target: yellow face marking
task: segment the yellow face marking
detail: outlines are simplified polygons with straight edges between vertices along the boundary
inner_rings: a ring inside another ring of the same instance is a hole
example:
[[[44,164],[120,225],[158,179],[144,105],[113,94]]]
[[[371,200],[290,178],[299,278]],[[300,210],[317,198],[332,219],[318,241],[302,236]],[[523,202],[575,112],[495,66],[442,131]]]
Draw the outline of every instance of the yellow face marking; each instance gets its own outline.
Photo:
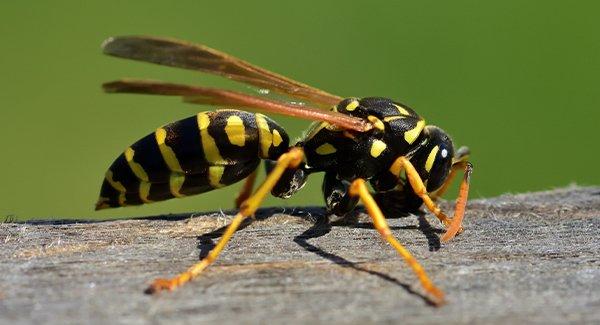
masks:
[[[278,130],[274,129],[272,134],[273,140],[273,146],[278,147],[283,141],[283,140]]]
[[[201,138],[202,145],[205,157],[208,162],[212,164],[226,164],[227,162],[223,159],[217,146],[215,141],[209,133],[208,131],[208,127],[210,123],[210,117],[205,113],[200,113],[196,115]]]
[[[370,150],[370,155],[375,158],[379,157],[382,152],[387,148],[387,146],[383,141],[379,140],[375,140],[372,144]]]
[[[176,197],[183,197],[186,195],[184,195],[179,192],[185,180],[185,175],[181,173],[171,173],[169,180],[169,185],[171,194]]]
[[[368,119],[374,126],[376,128],[382,131],[384,131],[385,127],[382,121],[378,118],[372,115],[370,115],[369,114]]]
[[[167,131],[162,128],[158,128],[155,133],[155,137],[161,153],[165,162],[171,171],[178,172],[183,172],[178,160],[173,150],[167,145],[166,146],[165,140],[167,135]]]
[[[357,100],[353,100],[344,108],[348,111],[354,111],[358,106],[359,108],[359,101]]]
[[[106,172],[105,177],[106,179],[113,188],[118,191],[122,193],[124,193],[126,192],[126,188],[119,182],[114,180],[113,177],[113,173],[110,169]]]
[[[261,114],[255,114],[257,126],[259,131],[259,139],[261,151],[261,157],[264,158],[268,157],[269,148],[273,142],[273,136],[270,130],[265,116]]]
[[[425,164],[425,168],[427,172],[430,172],[431,168],[432,169],[435,158],[439,150],[439,146],[436,145],[431,151],[429,154]]]
[[[149,193],[150,193],[151,183],[149,182],[142,181],[141,183],[140,181],[139,191],[139,195],[141,200],[145,203],[151,203],[152,201],[148,199]]]
[[[411,114],[404,108],[396,104],[393,105],[398,109],[398,110],[400,114],[406,116],[410,116]]]
[[[242,119],[239,116],[233,115],[227,119],[227,122],[225,128],[225,133],[226,133],[230,143],[237,146],[243,147],[245,144],[245,137],[246,139],[245,131],[245,127]]]
[[[416,125],[413,129],[405,132],[404,137],[406,142],[410,144],[412,144],[417,138],[423,129],[425,125],[425,121],[423,120],[419,120]]]
[[[335,153],[337,151],[335,147],[332,145],[328,143],[325,143],[315,149],[316,153],[320,155],[326,155]]]
[[[135,151],[130,147],[126,149],[124,154],[127,162],[129,166],[132,171],[136,176],[136,177],[142,181],[148,182],[149,180],[147,173],[145,171],[141,165],[133,160],[135,153]]]
[[[209,176],[209,181],[210,185],[214,188],[219,188],[224,186],[226,185],[221,184],[220,181],[222,176],[224,172],[225,167],[223,166],[211,166],[208,168]]]

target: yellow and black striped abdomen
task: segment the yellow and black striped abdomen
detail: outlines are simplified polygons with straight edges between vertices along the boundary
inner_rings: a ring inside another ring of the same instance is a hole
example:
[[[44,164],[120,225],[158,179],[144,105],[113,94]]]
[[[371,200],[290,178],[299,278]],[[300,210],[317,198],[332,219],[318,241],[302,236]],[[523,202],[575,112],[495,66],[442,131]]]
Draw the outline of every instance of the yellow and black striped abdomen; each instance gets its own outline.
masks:
[[[258,165],[261,159],[276,159],[289,148],[289,139],[284,130],[273,121],[264,115],[235,110],[219,110],[210,112],[203,112],[188,118],[163,126],[130,146],[115,160],[106,173],[96,209],[142,204],[201,193],[232,184],[248,176]]]

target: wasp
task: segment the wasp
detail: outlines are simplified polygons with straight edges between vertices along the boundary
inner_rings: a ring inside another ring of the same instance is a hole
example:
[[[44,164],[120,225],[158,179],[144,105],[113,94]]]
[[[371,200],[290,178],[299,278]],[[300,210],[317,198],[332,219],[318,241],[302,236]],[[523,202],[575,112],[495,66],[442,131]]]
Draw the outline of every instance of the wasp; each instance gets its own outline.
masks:
[[[111,37],[103,43],[103,52],[108,55],[214,74],[299,100],[301,104],[228,90],[137,79],[123,79],[103,84],[103,89],[110,93],[130,93],[178,96],[189,103],[219,106],[224,108],[205,112],[162,126],[125,149],[111,165],[105,175],[96,209],[138,205],[198,194],[246,180],[235,202],[238,211],[216,246],[207,256],[184,272],[172,278],[155,280],[147,291],[154,293],[165,289],[172,290],[195,278],[215,260],[243,221],[253,215],[269,192],[276,197],[289,198],[303,187],[309,174],[324,172],[323,194],[328,212],[339,216],[350,214],[361,200],[379,233],[399,254],[413,270],[427,294],[438,303],[444,302],[444,292],[433,284],[421,265],[394,237],[378,204],[402,202],[401,206],[425,206],[447,229],[441,239],[446,242],[460,232],[467,201],[472,165],[468,162],[469,150],[464,146],[455,151],[451,138],[439,127],[430,125],[409,106],[386,98],[342,98],[272,72],[206,46],[172,39],[142,36]],[[285,115],[313,121],[310,127],[296,143],[291,143],[287,132],[273,120],[258,112]],[[434,201],[446,191],[456,172],[464,172],[452,219],[448,217]],[[268,173],[263,183],[253,192],[256,173],[261,161],[265,161]]]

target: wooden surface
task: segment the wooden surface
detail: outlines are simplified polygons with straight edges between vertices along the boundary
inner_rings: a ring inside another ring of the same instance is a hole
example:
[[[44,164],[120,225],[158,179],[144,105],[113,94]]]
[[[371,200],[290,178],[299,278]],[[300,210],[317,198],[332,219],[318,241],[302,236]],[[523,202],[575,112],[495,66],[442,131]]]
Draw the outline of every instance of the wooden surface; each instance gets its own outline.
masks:
[[[571,188],[548,192],[505,196],[470,202],[465,222],[465,232],[448,244],[439,244],[439,223],[430,216],[389,219],[394,233],[418,259],[434,280],[448,295],[448,304],[440,308],[431,307],[420,295],[422,291],[414,276],[390,247],[381,240],[365,215],[346,221],[324,222],[321,208],[273,209],[260,210],[256,220],[237,234],[219,260],[200,277],[180,290],[155,296],[144,295],[143,291],[153,278],[173,275],[194,263],[214,245],[220,229],[231,217],[220,213],[168,216],[138,220],[95,222],[56,221],[0,224],[0,323],[211,323],[217,321],[228,323],[362,323],[366,322],[413,323],[495,323],[519,322],[552,323],[600,323],[600,187]]]

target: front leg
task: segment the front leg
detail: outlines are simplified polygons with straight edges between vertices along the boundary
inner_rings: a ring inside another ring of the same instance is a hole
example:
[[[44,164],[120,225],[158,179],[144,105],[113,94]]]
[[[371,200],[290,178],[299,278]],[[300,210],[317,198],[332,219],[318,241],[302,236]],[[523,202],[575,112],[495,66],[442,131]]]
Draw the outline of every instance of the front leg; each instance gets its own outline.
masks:
[[[391,232],[384,216],[377,204],[371,195],[363,179],[357,179],[350,185],[349,194],[354,197],[360,198],[373,222],[375,227],[383,239],[387,241],[403,258],[417,276],[426,292],[431,296],[432,302],[439,306],[445,302],[443,291],[436,287],[430,279],[423,268],[412,254],[401,244],[398,241]]]
[[[472,170],[472,165],[466,162],[465,169],[465,174],[460,189],[460,193],[456,203],[453,220],[446,216],[430,197],[420,176],[412,164],[407,158],[402,156],[396,159],[390,168],[390,172],[400,179],[401,170],[405,170],[406,176],[413,190],[423,201],[426,206],[447,228],[446,233],[442,236],[441,240],[445,242],[453,238],[457,233],[461,231],[461,227],[467,201],[470,177]]]

